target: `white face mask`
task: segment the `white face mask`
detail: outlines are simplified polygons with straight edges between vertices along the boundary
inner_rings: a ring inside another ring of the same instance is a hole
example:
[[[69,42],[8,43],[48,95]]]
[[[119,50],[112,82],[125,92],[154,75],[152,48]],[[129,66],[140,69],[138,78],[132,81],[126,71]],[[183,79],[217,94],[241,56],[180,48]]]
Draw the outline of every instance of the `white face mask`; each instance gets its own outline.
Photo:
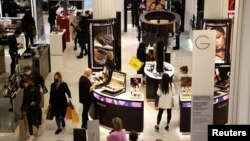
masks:
[[[28,71],[24,73],[27,75],[30,75],[31,74],[31,70]]]

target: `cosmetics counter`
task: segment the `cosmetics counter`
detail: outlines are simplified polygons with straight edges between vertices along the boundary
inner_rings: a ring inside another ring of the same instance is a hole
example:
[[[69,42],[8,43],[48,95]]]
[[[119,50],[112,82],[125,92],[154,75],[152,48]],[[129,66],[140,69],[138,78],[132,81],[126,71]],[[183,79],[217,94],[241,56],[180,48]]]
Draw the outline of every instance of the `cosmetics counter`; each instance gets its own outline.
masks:
[[[220,91],[221,92],[217,92],[214,94],[213,103],[213,124],[218,125],[223,125],[227,123],[228,119],[228,111],[229,97],[229,93]],[[191,114],[191,95],[190,93],[182,92],[180,94],[180,132],[190,132]]]
[[[113,128],[112,122],[112,118],[115,117],[119,117],[121,118],[123,122],[124,128],[128,131],[134,130],[138,132],[142,132],[143,130],[144,118],[144,104],[143,97],[139,98],[132,98],[130,97],[131,93],[129,92],[125,92],[117,96],[113,96],[106,93],[104,93],[102,88],[98,89],[95,89],[93,93],[95,101],[92,105],[90,109],[90,113],[91,118],[100,120],[100,124],[104,126],[109,128]]]

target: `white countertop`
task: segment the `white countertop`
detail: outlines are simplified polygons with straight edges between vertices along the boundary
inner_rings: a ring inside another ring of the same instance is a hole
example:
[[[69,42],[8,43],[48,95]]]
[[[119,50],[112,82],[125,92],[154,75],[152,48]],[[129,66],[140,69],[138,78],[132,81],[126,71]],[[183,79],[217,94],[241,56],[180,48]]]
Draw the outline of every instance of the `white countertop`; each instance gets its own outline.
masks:
[[[162,77],[160,74],[159,76],[156,70],[156,61],[146,61],[144,71],[147,76],[154,79],[161,79]],[[166,62],[164,62],[164,67],[168,69],[166,70],[168,71],[164,70],[163,73],[167,73],[170,77],[174,74],[175,70],[173,66],[173,65],[170,64]],[[149,70],[151,65],[154,65],[154,67],[153,71],[151,71]]]
[[[62,36],[66,30],[67,29],[64,29],[60,32],[56,32],[54,31],[49,34],[51,35],[58,35]]]
[[[101,92],[103,89],[104,88],[99,88],[101,89],[94,89],[94,93],[95,92],[106,97],[108,97],[122,100],[135,101],[144,101],[144,96],[143,98],[144,94],[142,93],[140,98],[134,98],[130,97],[131,92],[130,91],[126,91],[125,93],[120,94],[116,96],[112,96],[107,94],[105,94]]]
[[[187,101],[191,101],[192,95],[191,97],[191,93],[182,93],[181,91],[180,96],[180,101],[183,102]],[[228,94],[229,93],[223,92],[219,92],[218,91],[219,95],[213,97],[214,99]]]

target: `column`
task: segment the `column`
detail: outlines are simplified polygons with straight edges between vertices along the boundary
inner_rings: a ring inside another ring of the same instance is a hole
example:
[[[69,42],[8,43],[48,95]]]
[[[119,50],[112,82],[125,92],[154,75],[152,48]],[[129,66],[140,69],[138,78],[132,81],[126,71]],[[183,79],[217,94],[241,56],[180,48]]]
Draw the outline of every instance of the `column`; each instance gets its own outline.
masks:
[[[250,124],[250,68],[250,62],[249,64],[250,56],[250,50],[249,46],[250,42],[249,37],[250,29],[249,24],[250,26],[250,20],[248,16],[250,11],[250,1],[248,0],[236,0],[235,21],[233,34],[232,49],[232,62],[230,90],[229,105],[229,124]]]
[[[218,19],[227,18],[228,16],[228,0],[205,0],[204,9],[204,18],[214,19]]]

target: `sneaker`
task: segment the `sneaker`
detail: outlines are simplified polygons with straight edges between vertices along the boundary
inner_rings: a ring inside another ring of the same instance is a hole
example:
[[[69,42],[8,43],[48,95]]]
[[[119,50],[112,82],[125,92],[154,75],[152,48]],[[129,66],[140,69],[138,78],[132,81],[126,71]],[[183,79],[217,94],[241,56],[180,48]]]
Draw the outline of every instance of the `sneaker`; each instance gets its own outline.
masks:
[[[32,135],[25,141],[33,141],[34,140],[34,136]]]
[[[38,127],[36,135],[39,136],[40,136],[42,132],[40,127],[39,129]]]
[[[55,132],[56,135],[60,133],[62,130],[61,129],[57,129]]]

